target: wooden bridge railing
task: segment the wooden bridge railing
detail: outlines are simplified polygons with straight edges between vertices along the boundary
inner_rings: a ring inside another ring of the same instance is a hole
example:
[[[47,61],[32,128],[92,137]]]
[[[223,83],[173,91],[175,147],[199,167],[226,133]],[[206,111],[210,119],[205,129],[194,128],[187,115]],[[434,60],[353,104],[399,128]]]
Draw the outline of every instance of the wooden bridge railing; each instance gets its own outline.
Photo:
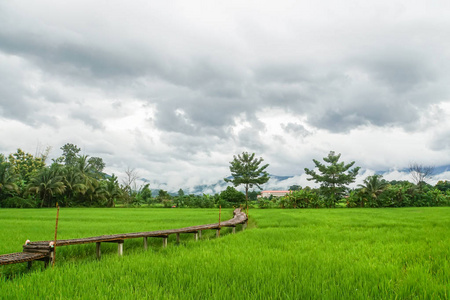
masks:
[[[28,267],[31,267],[32,261],[41,260],[45,262],[46,267],[50,260],[54,259],[54,247],[92,243],[96,243],[96,255],[99,260],[101,256],[101,242],[118,243],[118,254],[123,256],[123,244],[125,239],[143,238],[144,243],[144,247],[147,251],[148,245],[146,240],[150,237],[163,238],[163,247],[167,247],[167,242],[169,235],[176,234],[178,244],[180,242],[180,233],[193,233],[195,241],[199,239],[203,230],[216,230],[216,236],[219,237],[221,227],[232,227],[235,234],[235,226],[242,223],[244,229],[248,219],[246,214],[238,208],[234,210],[232,219],[218,223],[194,226],[176,229],[142,232],[121,234],[107,235],[75,239],[56,240],[56,245],[53,245],[53,241],[42,241],[30,242],[23,246],[23,252],[0,255],[0,265],[28,262]]]

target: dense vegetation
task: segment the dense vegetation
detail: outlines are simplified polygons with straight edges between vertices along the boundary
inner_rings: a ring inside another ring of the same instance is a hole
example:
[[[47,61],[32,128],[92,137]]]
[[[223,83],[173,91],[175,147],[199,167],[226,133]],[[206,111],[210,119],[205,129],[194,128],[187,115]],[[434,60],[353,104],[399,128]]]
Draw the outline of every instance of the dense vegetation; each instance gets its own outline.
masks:
[[[37,262],[29,272],[24,264],[0,267],[0,294],[5,299],[56,298],[134,299],[139,298],[164,299],[447,299],[450,294],[449,249],[450,207],[439,208],[357,209],[252,210],[249,230],[232,235],[224,232],[219,239],[214,238],[214,232],[204,232],[201,242],[194,242],[192,235],[182,235],[182,246],[176,246],[171,236],[167,249],[161,248],[161,239],[150,239],[153,243],[147,252],[143,250],[142,239],[125,241],[124,257],[118,258],[116,244],[102,244],[102,261],[95,260],[95,245],[82,245],[57,248],[57,261],[54,269],[42,270],[42,263]],[[216,222],[218,209],[95,209],[63,208],[60,212],[60,237],[64,238],[187,226],[199,223]],[[53,237],[55,209],[40,209],[20,210],[2,209],[0,213],[0,253],[19,251],[24,240],[49,239]],[[231,217],[230,209],[222,217]]]
[[[268,181],[267,164],[261,166],[262,158],[256,159],[254,154],[244,153],[234,158],[230,167],[233,179],[225,179],[236,186],[244,185],[246,194],[229,187],[216,195],[186,195],[181,188],[175,196],[163,190],[159,190],[157,194],[153,196],[149,184],[138,187],[136,183],[137,176],[133,169],[125,171],[127,177],[120,182],[114,174],[108,175],[103,172],[105,165],[102,158],[79,154],[82,150],[73,144],[67,144],[61,147],[62,155],[46,164],[49,149],[40,154],[34,156],[19,149],[7,156],[0,153],[0,207],[15,208],[53,207],[56,203],[64,207],[113,207],[117,205],[131,207],[145,206],[154,207],[194,207],[205,208],[238,206],[246,202],[247,195],[251,206],[291,208],[314,208],[344,206],[351,207],[392,207],[449,205],[450,194],[449,190],[450,182],[439,182],[434,188],[424,182],[425,177],[420,168],[415,168],[416,183],[404,182],[387,182],[377,175],[367,177],[363,185],[351,191],[347,186],[354,181],[359,168],[350,169],[355,162],[347,164],[339,162],[340,154],[331,153],[324,159],[325,165],[314,159],[317,171],[305,169],[306,173],[311,176],[310,180],[320,183],[320,188],[314,189],[307,187],[291,186],[292,192],[284,197],[273,199],[257,199],[258,191],[248,191],[253,185],[258,186]]]
[[[57,203],[61,206],[82,207],[113,207],[117,205],[128,206],[189,207],[211,208],[220,206],[225,207],[239,206],[245,199],[245,195],[231,187],[216,195],[185,195],[181,188],[175,197],[163,190],[159,190],[157,195],[153,196],[148,183],[138,188],[136,184],[136,173],[132,170],[126,170],[127,178],[120,182],[114,174],[110,176],[102,172],[105,166],[102,158],[85,155],[80,155],[81,149],[72,144],[67,144],[61,147],[62,155],[47,165],[45,164],[48,154],[48,150],[42,154],[34,156],[19,149],[14,153],[7,156],[0,154],[0,207],[19,208],[52,207]]]

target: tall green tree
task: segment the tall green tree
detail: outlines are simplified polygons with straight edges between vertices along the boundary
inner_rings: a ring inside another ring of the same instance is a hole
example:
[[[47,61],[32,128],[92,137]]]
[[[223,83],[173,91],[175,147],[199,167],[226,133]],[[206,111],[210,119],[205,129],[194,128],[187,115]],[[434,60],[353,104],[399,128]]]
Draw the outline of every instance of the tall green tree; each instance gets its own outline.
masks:
[[[230,163],[230,168],[232,179],[224,178],[225,182],[230,182],[236,187],[240,185],[244,185],[246,198],[246,204],[248,208],[248,192],[249,188],[253,188],[255,186],[261,189],[260,185],[265,183],[270,179],[269,174],[265,171],[269,164],[261,165],[263,158],[255,158],[255,153],[250,154],[247,152],[242,152],[244,153],[237,155],[239,156],[234,155],[234,159]]]
[[[9,155],[8,160],[11,165],[12,170],[18,175],[21,177],[19,178],[27,182],[28,182],[33,173],[43,168],[45,164],[42,158],[34,157],[32,154],[24,152],[20,147],[16,152]]]
[[[238,204],[236,205],[242,204],[245,200],[245,195],[241,192],[236,190],[234,187],[228,186],[225,190],[220,193],[220,199],[226,202],[227,202],[234,204]]]
[[[341,154],[336,154],[331,150],[327,157],[322,158],[328,164],[324,164],[314,159],[312,160],[319,172],[305,168],[306,174],[312,176],[306,180],[317,182],[315,183],[320,183],[320,191],[326,198],[328,207],[335,206],[338,201],[343,197],[347,189],[347,185],[354,182],[359,171],[360,167],[356,167],[351,169],[355,163],[354,161],[348,164],[339,161]]]
[[[28,189],[28,193],[38,195],[41,200],[41,207],[43,207],[46,203],[48,207],[53,204],[52,199],[53,201],[54,196],[63,194],[66,188],[60,167],[56,163],[50,167],[47,167],[40,170],[39,173],[32,177],[29,184]]]
[[[80,148],[75,145],[70,143],[66,143],[65,145],[60,148],[63,152],[62,156],[56,159],[55,162],[59,163],[63,163],[67,166],[74,166],[77,162],[77,160],[79,156],[78,154],[81,150],[81,148]]]
[[[109,207],[115,207],[115,204],[117,200],[122,198],[122,189],[121,189],[119,184],[118,179],[113,173],[111,177],[110,176],[107,180],[101,181],[104,186],[106,201],[106,205]]]
[[[374,174],[376,175],[369,176],[364,180],[363,184],[359,184],[358,186],[362,189],[361,191],[369,203],[370,206],[373,207],[378,204],[378,198],[383,191],[385,190],[388,185],[388,183],[386,180],[382,179],[382,175]],[[362,207],[364,202],[361,202]]]

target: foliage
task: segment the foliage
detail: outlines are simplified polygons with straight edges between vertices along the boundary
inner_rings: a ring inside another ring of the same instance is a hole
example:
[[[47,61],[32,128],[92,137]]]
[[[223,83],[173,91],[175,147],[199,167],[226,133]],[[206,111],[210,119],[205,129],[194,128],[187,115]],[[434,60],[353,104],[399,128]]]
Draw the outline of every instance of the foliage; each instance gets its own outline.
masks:
[[[444,181],[438,181],[436,185],[434,186],[438,189],[443,192],[450,191],[450,182],[446,180]]]
[[[365,179],[363,184],[358,186],[361,188],[361,196],[364,200],[361,203],[361,207],[364,207],[364,202],[368,202],[369,207],[379,207],[379,202],[378,204],[380,194],[382,194],[388,185],[387,181],[383,180],[381,175],[376,175],[369,176]]]
[[[60,157],[55,160],[56,163],[60,164],[62,163],[67,166],[74,166],[76,163],[79,157],[78,153],[82,150],[81,149],[75,145],[70,143],[66,143],[65,145],[60,148],[63,152],[63,153]]]
[[[221,200],[231,203],[235,205],[239,205],[244,203],[246,199],[245,200],[245,195],[241,192],[236,190],[234,187],[229,186],[225,189],[227,190],[222,191],[219,196]]]
[[[61,171],[57,166],[53,165],[52,167],[46,168],[41,169],[37,175],[31,178],[28,188],[28,193],[38,195],[41,200],[40,207],[49,206],[47,207],[54,206],[56,202],[55,196],[63,194],[66,188],[63,177]]]
[[[258,207],[262,209],[273,208],[277,207],[279,205],[276,198],[271,197],[273,198],[260,197],[257,202],[258,202]]]
[[[336,155],[334,151],[330,151],[327,157],[323,158],[323,159],[328,165],[323,164],[313,158],[313,161],[319,173],[316,173],[316,171],[305,168],[306,174],[310,175],[309,181],[313,180],[315,182],[321,184],[320,190],[321,194],[326,198],[326,207],[335,207],[336,203],[341,200],[347,190],[346,186],[354,181],[360,168],[357,167],[350,169],[355,163],[354,161],[348,164],[339,161],[341,154]]]
[[[41,207],[52,206],[57,202],[62,206],[114,206],[116,201],[123,201],[124,195],[121,190],[116,177],[109,179],[102,172],[105,165],[102,159],[98,157],[90,157],[86,155],[79,155],[81,149],[72,144],[67,144],[60,148],[63,152],[62,156],[54,160],[50,166],[45,166],[45,158],[48,154],[49,149],[39,158],[25,152],[20,149],[8,156],[8,161],[1,153],[0,158],[0,206],[17,207],[31,207],[39,200]]]
[[[14,192],[18,190],[17,180],[18,182],[19,177],[14,171],[10,163],[6,161],[4,156],[0,153],[0,200],[5,197],[9,195],[10,195],[11,192]]]
[[[234,159],[230,163],[230,168],[232,179],[224,178],[225,181],[232,183],[236,187],[240,185],[244,185],[246,198],[246,203],[248,206],[248,192],[249,188],[253,188],[255,186],[261,189],[260,185],[266,183],[269,179],[269,175],[265,170],[269,165],[267,164],[260,166],[263,161],[263,158],[255,159],[255,153],[250,154],[247,152],[242,152],[244,153],[237,155],[239,156],[234,155]]]
[[[45,163],[42,158],[38,158],[29,153],[25,153],[22,149],[18,148],[16,152],[9,155],[8,160],[14,173],[18,175],[22,180],[28,181],[32,175],[34,173],[38,171],[44,167]]]

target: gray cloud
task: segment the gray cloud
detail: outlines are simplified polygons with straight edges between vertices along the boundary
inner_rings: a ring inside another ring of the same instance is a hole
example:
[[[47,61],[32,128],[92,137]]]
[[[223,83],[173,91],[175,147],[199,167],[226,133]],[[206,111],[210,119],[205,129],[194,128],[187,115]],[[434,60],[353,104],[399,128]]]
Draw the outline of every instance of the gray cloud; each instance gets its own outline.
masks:
[[[298,136],[305,137],[312,134],[311,133],[311,132],[306,129],[303,125],[296,123],[288,122],[290,123],[284,124],[286,123],[282,123],[281,126],[285,132],[289,133],[295,136]]]
[[[112,3],[107,13],[101,5],[89,3],[90,14],[86,14],[87,2],[75,1],[60,5],[43,1],[24,6],[19,3],[5,2],[0,5],[0,120],[8,125],[13,119],[51,135],[70,132],[71,124],[77,124],[89,146],[103,154],[101,147],[111,147],[117,138],[129,148],[125,152],[136,151],[140,153],[130,158],[115,150],[108,154],[114,166],[122,165],[115,159],[137,164],[139,159],[146,160],[143,164],[150,169],[153,161],[162,170],[174,160],[179,160],[194,168],[200,154],[209,155],[244,149],[270,154],[278,169],[285,167],[297,154],[282,157],[270,143],[282,146],[292,143],[294,137],[308,137],[311,142],[305,156],[335,146],[340,142],[317,139],[323,131],[344,139],[356,130],[381,130],[393,128],[417,138],[438,125],[430,112],[437,106],[450,103],[450,93],[448,16],[443,13],[446,2],[425,10],[419,4],[401,3],[402,9],[389,1],[363,5],[350,12],[332,3],[311,4],[296,2],[289,6],[262,1],[257,8],[245,2],[238,11],[232,2],[199,9],[199,3],[130,3],[120,8]],[[430,142],[429,148],[435,151],[445,151],[447,134],[443,133]],[[263,122],[264,116],[270,116],[273,111],[283,111],[287,117],[278,124]],[[443,112],[440,121],[446,124],[447,114]],[[104,135],[105,141],[97,141],[100,133]]]

